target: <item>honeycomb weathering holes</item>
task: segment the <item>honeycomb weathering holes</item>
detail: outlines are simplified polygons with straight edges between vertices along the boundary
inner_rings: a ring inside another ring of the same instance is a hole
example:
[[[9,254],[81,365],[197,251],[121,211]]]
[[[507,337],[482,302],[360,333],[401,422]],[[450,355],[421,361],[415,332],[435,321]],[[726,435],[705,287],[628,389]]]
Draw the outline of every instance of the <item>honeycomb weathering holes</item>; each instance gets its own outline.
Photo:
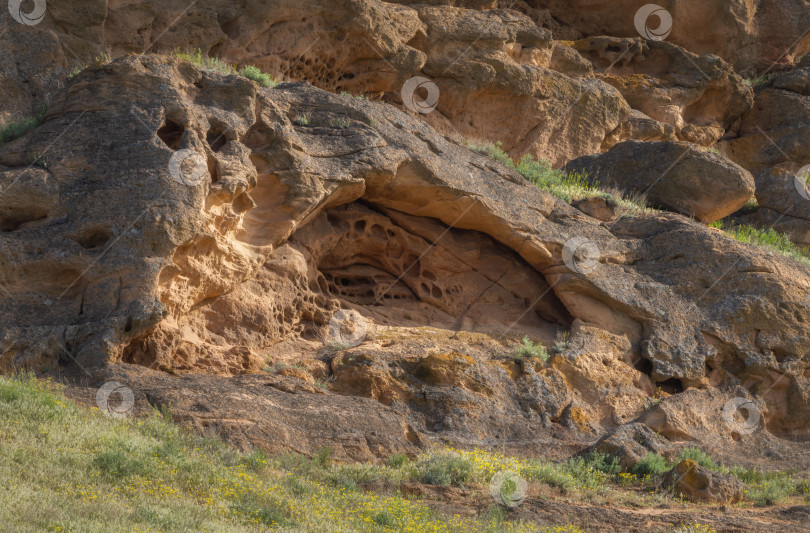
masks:
[[[180,145],[185,128],[181,125],[168,118],[167,118],[164,125],[157,131],[158,136],[167,146],[173,150],[179,150]]]

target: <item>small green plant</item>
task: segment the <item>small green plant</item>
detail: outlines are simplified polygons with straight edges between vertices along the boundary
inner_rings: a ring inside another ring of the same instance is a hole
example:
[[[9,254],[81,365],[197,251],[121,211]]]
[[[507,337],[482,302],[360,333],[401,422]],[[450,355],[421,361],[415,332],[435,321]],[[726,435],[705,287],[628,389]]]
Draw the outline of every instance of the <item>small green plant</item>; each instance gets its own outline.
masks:
[[[175,51],[174,54],[178,58],[186,60],[206,70],[217,72],[223,74],[234,74],[235,72],[233,67],[217,58],[212,58],[205,55],[203,53],[200,49],[197,49],[192,52],[187,53],[185,52]]]
[[[93,463],[102,473],[114,478],[120,478],[135,475],[147,476],[154,473],[145,462],[141,460],[122,442],[114,442],[106,446],[104,450],[99,452],[94,459]]]
[[[34,116],[24,118],[7,124],[0,128],[0,146],[23,136],[37,127],[43,122],[46,110],[43,106]]]
[[[717,220],[711,223],[710,222],[709,227],[717,229],[722,230],[724,225],[723,220]]]
[[[617,459],[607,454],[593,451],[583,456],[585,462],[584,464],[593,469],[606,474],[616,474],[622,471]]]
[[[246,66],[238,73],[242,76],[255,82],[263,87],[274,87],[280,83],[268,74],[263,72],[258,68],[254,66]]]
[[[396,521],[388,511],[384,511],[376,514],[372,519],[373,522],[378,525],[387,528],[393,527],[396,525]]]
[[[748,200],[742,209],[743,213],[748,214],[756,211],[760,208],[756,197],[754,197]]]
[[[717,470],[718,466],[709,455],[698,448],[694,447],[689,447],[682,449],[679,455],[680,459],[690,459],[696,462],[698,465],[711,470]]]
[[[352,120],[346,117],[338,117],[330,120],[330,126],[343,129],[349,128],[353,124]]]
[[[386,461],[387,465],[393,468],[400,468],[410,463],[410,460],[407,455],[400,453],[395,453],[388,457]]]
[[[306,126],[310,124],[310,120],[308,116],[305,114],[300,114],[294,121],[294,123],[300,126]]]
[[[40,152],[30,152],[25,155],[24,159],[25,165],[36,166],[40,168],[47,169],[49,164],[45,161],[42,157]]]
[[[420,459],[416,466],[421,482],[434,485],[447,486],[456,486],[463,487],[472,480],[474,471],[472,462],[468,459],[451,453],[437,453]]]
[[[562,353],[570,347],[571,343],[569,339],[571,333],[566,331],[558,335],[558,339],[555,343],[553,347],[549,351],[551,355]]]
[[[771,75],[764,75],[754,79],[750,78],[744,79],[745,83],[754,88],[762,88],[770,84],[772,77]]]
[[[253,472],[261,472],[268,464],[268,459],[265,453],[261,449],[257,449],[241,457],[240,463]]]
[[[333,376],[326,380],[320,379],[316,379],[314,385],[319,388],[323,390],[329,390],[329,383],[330,383],[335,380],[334,376]]]
[[[760,484],[753,486],[746,491],[746,496],[760,506],[771,506],[787,498],[793,494],[795,490],[795,484],[786,476],[780,479],[772,479]]]
[[[486,530],[487,533],[499,533],[506,530],[507,515],[507,511],[502,505],[492,504],[483,513],[484,520],[490,525]]]
[[[673,533],[717,533],[716,529],[712,528],[713,527],[707,525],[694,523],[695,524],[684,524],[679,526],[673,530]]]
[[[604,486],[613,477],[621,472],[621,468],[617,460],[605,454],[597,452],[590,452],[589,454],[572,458],[567,461],[564,465],[564,472],[573,478],[579,486],[594,489]]]
[[[670,470],[673,466],[663,457],[654,453],[649,453],[639,460],[632,468],[632,472],[638,476],[659,476]]]
[[[327,447],[324,447],[317,453],[314,459],[315,463],[320,467],[325,468],[329,466],[331,462],[332,452],[331,448]]]
[[[543,362],[547,361],[550,355],[542,344],[535,344],[530,340],[528,336],[524,336],[521,344],[517,346],[512,357],[516,360],[521,360],[525,357],[539,357]]]
[[[346,91],[341,91],[340,95],[346,97],[351,97],[360,100],[368,100],[368,97],[364,95],[355,95],[350,93]]]

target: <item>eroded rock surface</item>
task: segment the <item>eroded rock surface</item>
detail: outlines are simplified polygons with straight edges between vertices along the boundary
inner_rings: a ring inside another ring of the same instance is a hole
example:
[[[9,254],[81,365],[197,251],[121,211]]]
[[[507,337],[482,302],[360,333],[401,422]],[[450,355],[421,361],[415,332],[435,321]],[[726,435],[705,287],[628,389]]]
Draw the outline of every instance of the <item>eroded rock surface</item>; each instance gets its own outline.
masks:
[[[421,93],[403,92],[409,79],[426,76],[436,86],[438,97],[421,117],[443,133],[476,141],[503,142],[504,149],[517,159],[527,153],[560,166],[574,157],[601,152],[624,139],[677,138],[707,146],[719,139],[741,114],[750,108],[750,90],[725,62],[715,56],[698,56],[673,44],[604,37],[589,38],[573,44],[555,40],[539,19],[519,12],[517,3],[498,10],[497,2],[412,4],[404,2],[312,0],[303,4],[288,0],[237,5],[221,0],[201,0],[189,6],[143,1],[136,6],[96,1],[50,5],[43,21],[33,27],[15,23],[3,12],[4,75],[0,82],[0,120],[29,115],[53,99],[68,76],[107,53],[116,58],[127,53],[197,51],[239,66],[254,65],[284,80],[309,82],[323,89],[385,99],[416,112],[413,103],[426,97]],[[630,111],[644,112],[656,124],[640,124]]]
[[[810,20],[806,0],[767,0],[754,3],[741,0],[722,2],[703,2],[699,0],[680,1],[658,2],[672,17],[672,25],[666,39],[697,54],[716,54],[732,63],[739,72],[749,72],[786,64],[810,50],[810,39],[806,33]],[[622,37],[638,37],[638,30],[635,25],[635,12],[650,2],[639,0],[526,0],[518,5],[525,5],[540,23],[555,28],[555,37],[573,40],[593,35],[614,35]],[[656,15],[646,22],[652,30],[658,28],[662,22]]]
[[[510,442],[584,442],[640,417],[656,387],[673,394],[710,393],[720,404],[748,390],[759,399],[765,423],[764,440],[807,430],[785,413],[810,410],[810,401],[804,393],[810,363],[806,333],[810,268],[741,244],[678,215],[644,214],[602,223],[533,186],[515,172],[436,133],[427,123],[387,105],[329,93],[300,82],[265,90],[240,76],[210,73],[178,59],[134,55],[91,68],[73,79],[51,106],[42,127],[0,148],[0,181],[16,192],[3,201],[0,361],[4,369],[79,366],[98,380],[121,362],[175,373],[257,374],[270,362],[302,366],[269,381],[304,405],[325,405],[324,389],[344,402],[359,396],[379,414],[379,428],[410,428],[352,454],[354,432],[331,434],[348,457],[366,457],[445,438],[470,445]],[[330,323],[339,309],[353,309],[368,321],[367,337],[350,350],[325,349]],[[171,376],[162,373],[156,401],[183,405],[177,416],[191,416],[206,390],[173,390]],[[522,336],[560,349],[546,364],[529,356],[515,363],[514,349]],[[270,418],[253,419],[247,441],[266,446]],[[305,435],[271,432],[276,448],[293,448]],[[241,419],[243,407],[223,402],[216,417]],[[120,377],[136,388],[154,390],[137,372]],[[322,442],[315,438],[297,446],[308,452]],[[30,167],[31,153],[39,153],[45,165]],[[319,419],[327,428],[352,421]],[[262,391],[259,377],[244,382]]]
[[[662,488],[669,490],[692,501],[704,502],[735,503],[744,500],[744,484],[732,475],[712,471],[701,466],[691,459],[685,459],[674,467],[671,471],[665,474],[661,484]]]

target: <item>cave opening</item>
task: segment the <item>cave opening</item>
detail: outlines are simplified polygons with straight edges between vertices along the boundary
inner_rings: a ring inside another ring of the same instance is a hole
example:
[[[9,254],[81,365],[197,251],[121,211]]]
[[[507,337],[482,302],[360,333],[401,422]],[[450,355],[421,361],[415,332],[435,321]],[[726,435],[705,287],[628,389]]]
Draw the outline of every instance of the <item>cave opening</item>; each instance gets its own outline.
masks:
[[[544,277],[512,250],[480,232],[449,227],[435,219],[414,216],[361,201],[328,209],[315,220],[295,233],[291,240],[307,248],[317,269],[315,289],[339,300],[380,324],[411,327],[428,326],[444,329],[475,331],[501,336],[527,336],[545,342],[552,342],[560,330],[569,330],[573,320]]]

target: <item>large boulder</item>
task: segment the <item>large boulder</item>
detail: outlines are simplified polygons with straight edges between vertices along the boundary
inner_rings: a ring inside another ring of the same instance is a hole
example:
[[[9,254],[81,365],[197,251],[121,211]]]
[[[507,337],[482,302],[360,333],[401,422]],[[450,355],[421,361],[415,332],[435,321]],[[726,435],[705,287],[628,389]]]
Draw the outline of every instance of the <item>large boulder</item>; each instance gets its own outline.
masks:
[[[661,484],[661,488],[674,493],[694,502],[723,503],[727,504],[741,502],[745,497],[745,485],[733,475],[712,471],[699,465],[691,459],[685,459],[664,475]]]
[[[636,422],[622,426],[617,430],[599,440],[593,447],[595,451],[609,455],[617,460],[624,471],[631,471],[636,464],[647,455],[656,454],[671,460],[676,454],[676,448],[664,437],[643,424]]]
[[[603,187],[614,187],[632,196],[645,197],[648,203],[690,216],[707,223],[720,219],[735,212],[751,199],[754,193],[754,177],[741,167],[719,155],[699,149],[687,143],[677,142],[648,142],[626,141],[615,146],[605,154],[581,157],[568,163],[565,171],[583,173]]]

